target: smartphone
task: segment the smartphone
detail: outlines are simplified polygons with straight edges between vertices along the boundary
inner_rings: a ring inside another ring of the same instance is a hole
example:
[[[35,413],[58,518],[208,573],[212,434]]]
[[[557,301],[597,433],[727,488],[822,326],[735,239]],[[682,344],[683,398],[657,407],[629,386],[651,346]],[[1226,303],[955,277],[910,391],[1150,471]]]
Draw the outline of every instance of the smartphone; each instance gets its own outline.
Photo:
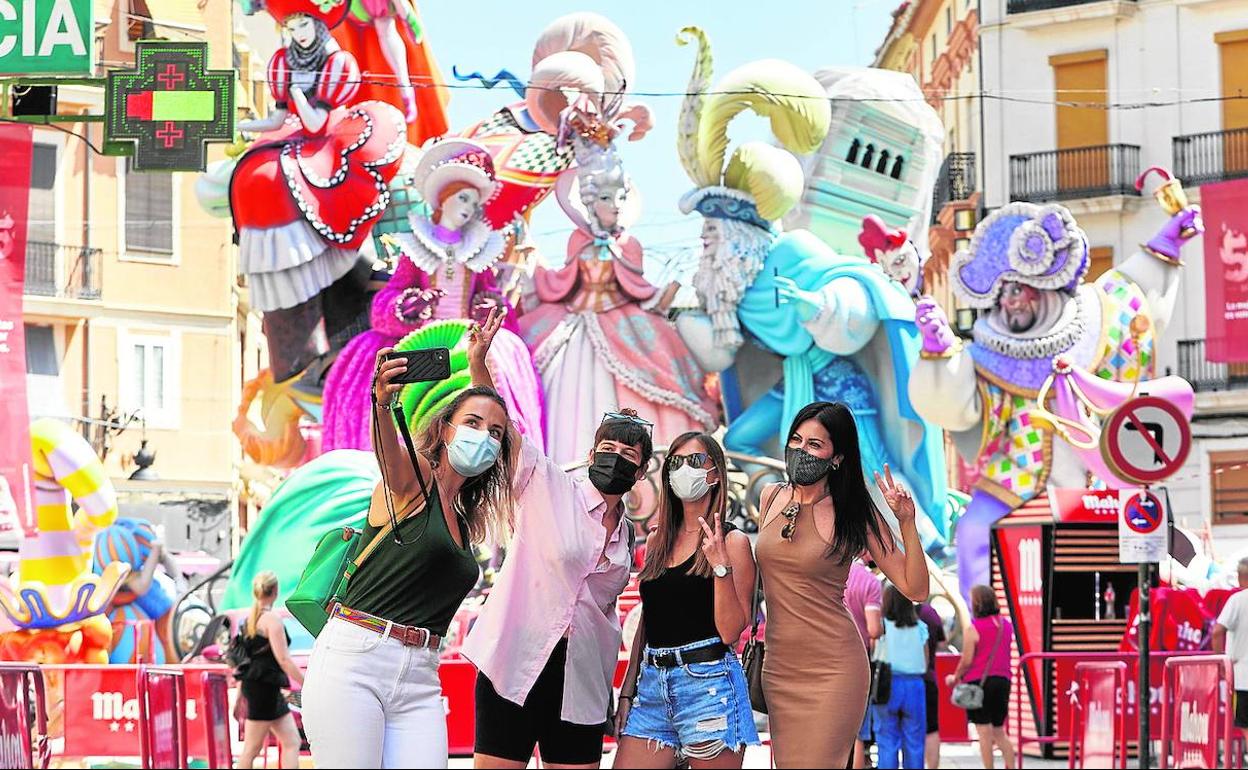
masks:
[[[451,374],[449,349],[445,347],[408,351],[395,351],[387,354],[386,360],[405,359],[405,370],[394,379],[393,383],[404,384],[448,380]]]

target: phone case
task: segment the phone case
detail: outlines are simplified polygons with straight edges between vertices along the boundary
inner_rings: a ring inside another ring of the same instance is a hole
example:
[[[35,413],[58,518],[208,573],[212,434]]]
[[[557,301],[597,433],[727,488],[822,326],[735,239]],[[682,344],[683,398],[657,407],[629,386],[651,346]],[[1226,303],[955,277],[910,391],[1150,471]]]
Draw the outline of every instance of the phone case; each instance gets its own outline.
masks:
[[[430,382],[448,379],[451,375],[450,360],[450,352],[448,348],[442,347],[409,352],[405,351],[403,355],[406,360],[406,370],[394,381],[401,383]]]

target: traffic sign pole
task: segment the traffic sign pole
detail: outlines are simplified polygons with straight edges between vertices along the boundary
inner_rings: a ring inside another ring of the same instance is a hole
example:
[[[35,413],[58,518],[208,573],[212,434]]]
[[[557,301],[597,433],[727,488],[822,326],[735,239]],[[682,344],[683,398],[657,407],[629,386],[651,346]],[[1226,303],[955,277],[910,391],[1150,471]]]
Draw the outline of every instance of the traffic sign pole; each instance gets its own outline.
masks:
[[[1139,622],[1137,639],[1139,652],[1138,672],[1137,704],[1139,720],[1139,738],[1138,745],[1139,769],[1146,770],[1151,767],[1151,737],[1150,728],[1151,706],[1150,673],[1151,613],[1150,596],[1152,563],[1140,563],[1138,567]]]

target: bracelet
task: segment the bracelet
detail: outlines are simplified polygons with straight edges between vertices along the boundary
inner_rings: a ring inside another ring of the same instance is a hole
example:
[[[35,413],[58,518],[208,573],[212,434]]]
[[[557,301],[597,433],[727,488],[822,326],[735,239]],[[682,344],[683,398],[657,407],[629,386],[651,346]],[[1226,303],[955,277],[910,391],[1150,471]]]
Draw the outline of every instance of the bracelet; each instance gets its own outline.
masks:
[[[620,701],[627,700],[631,701],[635,699],[635,694],[628,694],[630,695],[621,694],[618,698]]]

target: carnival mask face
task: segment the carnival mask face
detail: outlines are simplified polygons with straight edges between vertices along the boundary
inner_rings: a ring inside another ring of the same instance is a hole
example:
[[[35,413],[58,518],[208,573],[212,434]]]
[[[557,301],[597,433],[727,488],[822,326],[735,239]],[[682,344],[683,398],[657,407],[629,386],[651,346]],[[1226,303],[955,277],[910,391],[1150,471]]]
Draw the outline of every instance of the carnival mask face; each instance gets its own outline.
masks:
[[[599,191],[592,202],[593,214],[599,225],[605,230],[612,230],[619,224],[619,215],[627,197],[627,192],[626,188],[609,187]]]
[[[722,242],[723,238],[722,225],[717,219],[710,217],[704,217],[701,238],[703,250],[702,256],[705,258],[712,258],[717,252]]]
[[[438,225],[451,230],[460,230],[479,214],[481,195],[476,189],[462,189],[443,200],[441,207],[441,215]]]
[[[917,249],[912,242],[908,241],[898,249],[880,254],[879,263],[885,274],[905,287],[907,291],[913,293],[917,286],[920,273],[920,261]]]
[[[1008,329],[1013,333],[1025,333],[1032,329],[1038,320],[1041,300],[1040,291],[1034,287],[1017,282],[1006,282],[1003,286],[998,304],[1002,317]]]
[[[315,21],[310,15],[297,14],[288,18],[283,25],[286,32],[297,46],[301,48],[308,48],[316,41],[317,31]]]

